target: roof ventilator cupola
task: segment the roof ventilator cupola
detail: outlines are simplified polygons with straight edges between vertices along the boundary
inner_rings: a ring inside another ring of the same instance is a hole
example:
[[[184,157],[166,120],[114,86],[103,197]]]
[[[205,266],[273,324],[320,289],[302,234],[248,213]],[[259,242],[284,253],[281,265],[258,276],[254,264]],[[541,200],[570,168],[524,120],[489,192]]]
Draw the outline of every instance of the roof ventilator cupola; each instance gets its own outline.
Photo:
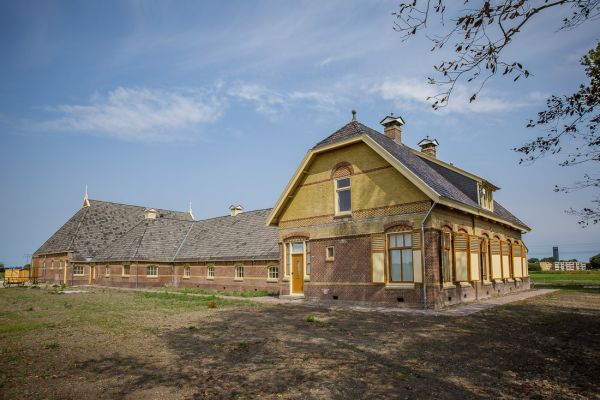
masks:
[[[158,213],[156,209],[152,208],[146,208],[144,211],[144,215],[145,219],[155,219],[158,217]]]
[[[236,216],[239,214],[243,213],[244,208],[240,205],[231,205],[229,208],[230,212],[230,216]]]
[[[427,137],[419,142],[418,145],[420,146],[421,150],[422,153],[427,155],[433,158],[436,158],[436,149],[439,144],[437,140],[435,139],[429,139],[429,137]]]
[[[396,143],[401,144],[401,132],[402,134],[401,126],[405,124],[405,121],[400,116],[396,116],[392,113],[387,116],[380,122],[384,127],[384,135],[390,138],[396,142]]]

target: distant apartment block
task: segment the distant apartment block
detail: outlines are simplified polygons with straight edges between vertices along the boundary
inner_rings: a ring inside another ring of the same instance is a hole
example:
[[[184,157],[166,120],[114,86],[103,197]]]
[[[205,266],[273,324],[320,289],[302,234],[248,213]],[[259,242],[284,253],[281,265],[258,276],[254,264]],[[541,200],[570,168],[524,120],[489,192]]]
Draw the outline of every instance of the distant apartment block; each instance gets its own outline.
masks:
[[[556,271],[575,271],[586,270],[587,268],[587,263],[583,262],[566,262],[562,261],[564,262],[555,262],[553,263],[553,267],[552,269]]]

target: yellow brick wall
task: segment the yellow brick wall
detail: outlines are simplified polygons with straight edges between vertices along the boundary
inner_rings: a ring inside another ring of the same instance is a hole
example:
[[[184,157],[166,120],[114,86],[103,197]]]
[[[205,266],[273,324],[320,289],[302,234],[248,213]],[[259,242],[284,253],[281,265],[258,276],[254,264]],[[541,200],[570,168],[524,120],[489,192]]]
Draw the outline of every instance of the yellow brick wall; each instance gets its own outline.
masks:
[[[331,178],[332,171],[339,162],[347,162],[352,165],[353,173],[351,180],[352,196],[352,209],[354,213],[381,207],[391,206],[428,200],[425,194],[392,167],[381,157],[363,143],[359,143],[318,155],[309,167],[307,173],[280,217],[280,221],[285,226],[286,221],[334,215],[335,211],[335,203],[334,182]],[[388,214],[397,214],[397,211],[391,210]]]

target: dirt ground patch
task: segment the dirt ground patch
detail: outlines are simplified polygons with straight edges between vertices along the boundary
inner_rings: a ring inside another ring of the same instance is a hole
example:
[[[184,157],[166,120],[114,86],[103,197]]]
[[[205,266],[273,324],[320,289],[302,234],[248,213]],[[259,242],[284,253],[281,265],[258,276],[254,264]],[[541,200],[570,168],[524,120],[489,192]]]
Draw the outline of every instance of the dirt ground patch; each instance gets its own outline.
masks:
[[[55,398],[68,399],[107,398],[155,399],[228,398],[240,399],[407,398],[466,399],[489,398],[600,398],[600,294],[577,291],[561,291],[462,317],[428,316],[331,310],[305,305],[277,305],[176,295],[160,295],[93,289],[86,293],[59,295],[49,290],[12,288],[0,290],[0,398]],[[314,322],[306,321],[309,314],[314,316]]]

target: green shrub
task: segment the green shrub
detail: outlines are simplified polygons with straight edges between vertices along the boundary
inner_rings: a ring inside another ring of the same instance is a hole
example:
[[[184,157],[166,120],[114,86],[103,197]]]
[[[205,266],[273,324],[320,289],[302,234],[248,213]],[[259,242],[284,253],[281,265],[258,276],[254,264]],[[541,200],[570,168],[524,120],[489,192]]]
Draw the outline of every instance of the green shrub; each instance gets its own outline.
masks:
[[[541,271],[541,267],[539,263],[531,263],[529,264],[528,265],[528,270],[531,271]]]
[[[307,322],[311,322],[311,323],[315,321],[315,317],[311,314],[309,314],[306,319]]]

